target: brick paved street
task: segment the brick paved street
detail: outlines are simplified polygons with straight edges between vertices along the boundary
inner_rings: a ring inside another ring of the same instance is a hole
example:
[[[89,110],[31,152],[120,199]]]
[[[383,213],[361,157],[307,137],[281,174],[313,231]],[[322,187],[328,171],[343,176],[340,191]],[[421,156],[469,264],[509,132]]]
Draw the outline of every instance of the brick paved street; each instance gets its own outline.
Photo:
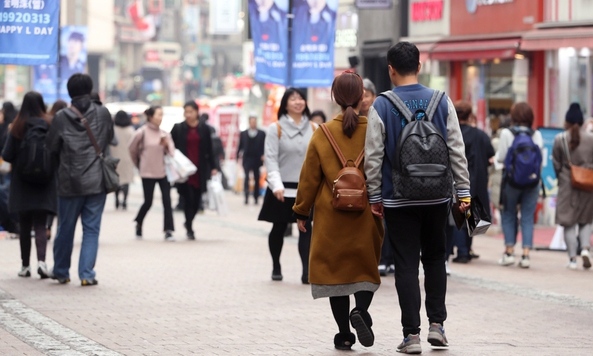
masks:
[[[73,256],[72,283],[62,286],[53,281],[16,277],[20,262],[18,240],[0,239],[0,355],[13,355],[342,355],[333,349],[333,336],[337,332],[327,300],[312,300],[309,287],[300,283],[300,262],[295,238],[287,238],[282,257],[284,281],[279,283],[270,281],[271,265],[267,244],[269,224],[256,221],[258,207],[242,205],[242,197],[227,192],[230,214],[224,217],[208,210],[195,221],[197,241],[187,241],[184,236],[182,212],[175,213],[177,243],[163,242],[160,200],[158,193],[144,226],[145,239],[135,240],[133,219],[141,202],[140,187],[137,183],[132,189],[128,212],[114,211],[113,197],[109,197],[103,221],[97,271],[98,287],[81,288],[77,275],[79,233]],[[566,253],[534,250],[530,270],[495,265],[503,246],[501,237],[480,237],[475,239],[474,248],[482,258],[467,265],[453,265],[447,295],[449,317],[445,326],[451,346],[446,352],[432,351],[423,340],[424,354],[462,355],[592,355],[591,327],[593,318],[593,271],[568,271]],[[370,309],[374,319],[375,346],[367,349],[357,343],[350,355],[393,355],[401,338],[400,315],[392,277],[385,277]],[[51,244],[48,249],[48,265],[53,266]],[[426,339],[426,320],[424,316],[422,339]]]

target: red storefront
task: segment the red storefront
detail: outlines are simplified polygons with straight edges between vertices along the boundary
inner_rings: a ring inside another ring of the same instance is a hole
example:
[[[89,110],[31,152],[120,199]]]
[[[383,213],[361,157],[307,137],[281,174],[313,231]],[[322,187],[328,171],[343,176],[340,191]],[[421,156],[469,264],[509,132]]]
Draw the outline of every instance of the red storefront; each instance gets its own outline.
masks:
[[[519,101],[526,101],[533,107],[535,116],[535,126],[543,126],[544,92],[544,51],[526,52],[520,50],[520,43],[523,34],[533,29],[535,23],[541,22],[543,15],[543,0],[450,0],[450,35],[442,38],[430,49],[430,60],[449,63],[449,94],[453,100],[465,99],[471,102],[478,118],[478,124],[483,128],[491,121],[496,122],[502,116],[507,115],[512,104]]]

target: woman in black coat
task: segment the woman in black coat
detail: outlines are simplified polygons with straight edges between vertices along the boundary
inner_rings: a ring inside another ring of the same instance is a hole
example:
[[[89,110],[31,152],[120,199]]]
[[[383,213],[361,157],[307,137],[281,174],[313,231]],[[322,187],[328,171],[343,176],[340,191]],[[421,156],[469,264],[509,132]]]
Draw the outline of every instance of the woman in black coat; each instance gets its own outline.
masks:
[[[187,101],[184,106],[184,113],[185,121],[174,125],[171,132],[172,138],[176,147],[198,167],[197,173],[191,176],[185,183],[179,184],[179,193],[184,197],[184,211],[186,220],[184,225],[187,231],[187,238],[194,241],[195,236],[192,224],[195,217],[202,204],[202,194],[207,190],[207,182],[211,176],[217,173],[213,151],[211,137],[209,128],[204,124],[199,122],[199,106],[193,101]]]
[[[46,221],[48,214],[55,214],[57,210],[57,186],[55,174],[51,174],[50,170],[51,177],[43,182],[33,183],[31,178],[27,178],[19,172],[19,167],[23,166],[28,158],[29,149],[23,143],[32,138],[26,134],[33,129],[43,140],[43,134],[47,135],[51,119],[46,115],[46,108],[41,94],[34,92],[28,92],[25,96],[19,113],[12,125],[2,155],[4,160],[11,163],[13,167],[13,174],[10,189],[9,212],[19,214],[20,232],[20,240],[22,267],[18,274],[22,277],[31,277],[30,263],[31,241],[31,230],[34,228],[38,263],[37,271],[41,278],[49,278],[49,273],[45,261],[47,241]]]

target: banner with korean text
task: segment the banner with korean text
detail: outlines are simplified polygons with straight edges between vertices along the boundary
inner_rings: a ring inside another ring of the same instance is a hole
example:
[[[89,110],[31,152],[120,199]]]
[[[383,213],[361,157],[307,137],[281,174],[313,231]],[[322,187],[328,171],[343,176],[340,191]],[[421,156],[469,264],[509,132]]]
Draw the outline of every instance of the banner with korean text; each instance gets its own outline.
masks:
[[[292,12],[294,14],[291,46],[292,50],[291,77],[291,85],[295,87],[330,87],[334,78],[334,49],[336,22],[336,16],[338,0],[316,1],[294,0]]]
[[[282,85],[288,85],[288,19],[287,15],[288,11],[288,1],[284,0],[264,1],[249,0],[249,18],[251,33],[254,45],[255,80],[260,82],[277,84]]]
[[[29,0],[25,1],[15,0],[0,0],[0,64],[32,65],[53,64],[58,63],[58,34],[60,1],[48,0]]]

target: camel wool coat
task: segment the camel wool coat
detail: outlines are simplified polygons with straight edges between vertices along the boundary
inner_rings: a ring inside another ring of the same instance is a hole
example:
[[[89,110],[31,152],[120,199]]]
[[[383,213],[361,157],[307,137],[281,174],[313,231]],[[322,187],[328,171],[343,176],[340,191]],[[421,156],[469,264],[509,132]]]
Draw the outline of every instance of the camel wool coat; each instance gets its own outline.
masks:
[[[296,200],[293,210],[299,219],[307,217],[314,205],[314,213],[309,266],[309,280],[312,285],[312,293],[314,298],[349,295],[359,291],[376,291],[381,281],[378,271],[378,267],[383,237],[383,225],[381,220],[373,215],[369,204],[363,212],[352,212],[337,210],[332,207],[332,183],[343,166],[323,131],[319,129],[314,132],[310,142],[300,175]],[[359,117],[359,123],[352,137],[348,138],[342,131],[342,114],[326,124],[346,158],[354,161],[364,148],[367,125],[367,118]],[[364,161],[359,168],[364,171]]]

